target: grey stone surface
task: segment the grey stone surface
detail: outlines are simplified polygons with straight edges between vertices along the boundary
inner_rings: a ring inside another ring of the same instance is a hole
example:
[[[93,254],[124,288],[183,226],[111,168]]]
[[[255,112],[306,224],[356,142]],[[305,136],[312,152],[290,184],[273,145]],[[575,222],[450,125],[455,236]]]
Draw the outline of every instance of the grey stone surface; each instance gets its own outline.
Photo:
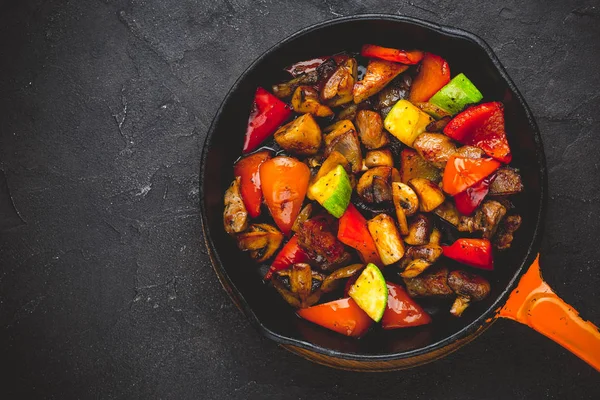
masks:
[[[258,54],[304,26],[339,16],[368,12],[406,14],[469,30],[484,38],[496,52],[534,112],[543,135],[549,166],[550,197],[543,251],[545,255],[544,276],[557,292],[586,318],[600,326],[600,253],[596,235],[600,229],[600,116],[600,3],[596,0],[558,1],[479,1],[447,2],[439,0],[385,1],[114,0],[84,1],[0,0],[0,335],[2,398],[329,399],[527,399],[600,398],[599,374],[583,362],[533,331],[508,321],[499,321],[476,341],[441,361],[407,371],[378,374],[361,374],[327,369],[291,355],[254,331],[225,294],[211,269],[202,241],[198,205],[198,175],[201,146],[212,118],[230,86]]]

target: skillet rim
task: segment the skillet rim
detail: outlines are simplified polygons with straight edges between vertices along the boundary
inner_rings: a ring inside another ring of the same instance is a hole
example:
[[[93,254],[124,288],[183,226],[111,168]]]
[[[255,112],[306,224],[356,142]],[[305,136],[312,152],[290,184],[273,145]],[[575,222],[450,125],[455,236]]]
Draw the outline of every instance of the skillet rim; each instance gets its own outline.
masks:
[[[202,231],[204,239],[213,268],[220,282],[233,301],[261,334],[281,345],[298,347],[330,357],[348,360],[371,362],[378,361],[390,361],[426,355],[438,351],[459,340],[481,332],[491,325],[497,312],[504,304],[521,277],[536,258],[541,242],[547,208],[547,165],[541,135],[530,108],[492,49],[482,38],[468,31],[409,16],[377,13],[366,13],[330,19],[310,25],[285,38],[265,51],[250,64],[232,85],[220,105],[212,121],[203,145],[201,157],[199,180],[200,187],[199,192]],[[297,38],[315,30],[359,20],[387,21],[418,26],[434,31],[442,35],[469,40],[482,48],[502,78],[513,93],[517,101],[524,111],[534,139],[540,186],[540,192],[536,224],[525,256],[507,285],[487,309],[470,323],[455,333],[421,348],[385,354],[369,355],[343,352],[322,347],[304,340],[291,338],[272,331],[264,326],[229,277],[222,264],[210,235],[206,220],[207,211],[204,199],[205,168],[216,126],[222,115],[224,107],[240,84],[268,55]],[[470,341],[465,341],[460,347]]]

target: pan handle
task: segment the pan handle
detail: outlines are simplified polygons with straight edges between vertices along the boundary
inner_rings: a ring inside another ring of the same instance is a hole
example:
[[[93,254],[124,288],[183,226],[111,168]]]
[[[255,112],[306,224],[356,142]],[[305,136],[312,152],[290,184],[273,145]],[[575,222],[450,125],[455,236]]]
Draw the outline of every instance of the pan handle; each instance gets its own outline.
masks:
[[[551,339],[585,361],[600,372],[600,332],[594,324],[581,318],[576,310],[565,302],[553,292],[549,285],[544,281],[541,275],[538,255],[534,262],[521,279],[518,285],[513,291],[505,305],[500,309],[498,316],[514,320],[530,327]]]

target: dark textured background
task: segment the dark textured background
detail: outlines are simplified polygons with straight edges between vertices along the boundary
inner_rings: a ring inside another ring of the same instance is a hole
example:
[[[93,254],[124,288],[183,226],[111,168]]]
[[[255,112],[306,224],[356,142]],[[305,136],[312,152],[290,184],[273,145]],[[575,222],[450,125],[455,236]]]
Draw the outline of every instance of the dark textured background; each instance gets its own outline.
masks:
[[[545,277],[561,296],[600,326],[600,254],[597,237],[600,226],[600,166],[597,155],[600,148],[600,3],[596,0],[568,1],[482,1],[446,2],[439,0],[385,1],[230,1],[153,0],[49,1],[0,0],[0,367],[0,398],[20,398],[327,399],[473,399],[600,398],[600,375],[578,359],[535,332],[510,321],[499,321],[476,341],[441,361],[411,370],[377,375],[337,371],[314,365],[284,351],[252,329],[221,288],[212,270],[201,237],[198,188],[199,153],[209,124],[228,88],[257,55],[301,27],[338,16],[364,12],[387,12],[414,16],[470,30],[485,39],[494,49],[533,110],[544,138],[549,167],[550,202],[543,248]]]

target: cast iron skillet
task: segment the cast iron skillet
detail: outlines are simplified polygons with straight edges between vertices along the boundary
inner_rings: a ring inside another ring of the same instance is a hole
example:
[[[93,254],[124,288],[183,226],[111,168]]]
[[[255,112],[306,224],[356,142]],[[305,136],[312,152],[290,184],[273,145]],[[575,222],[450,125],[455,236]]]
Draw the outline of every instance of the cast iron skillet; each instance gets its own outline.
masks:
[[[600,363],[600,336],[593,325],[584,322],[541,281],[537,261],[547,200],[547,183],[545,157],[540,134],[529,108],[489,46],[480,38],[467,32],[408,17],[369,14],[335,19],[309,27],[284,40],[263,54],[244,72],[231,89],[217,112],[204,145],[201,170],[201,210],[205,240],[216,272],[223,286],[238,306],[261,333],[290,350],[314,361],[338,368],[373,371],[406,368],[442,357],[474,338],[492,323],[497,315],[521,321],[548,335],[554,332],[555,340],[598,368]],[[434,314],[434,323],[428,326],[390,331],[375,330],[359,340],[344,337],[299,319],[275,291],[265,286],[248,256],[238,250],[234,241],[225,232],[222,225],[223,195],[233,176],[233,163],[240,155],[250,107],[257,86],[269,87],[274,83],[289,79],[283,68],[297,61],[359,48],[366,42],[395,48],[422,49],[440,55],[448,61],[453,75],[463,71],[485,95],[484,101],[501,101],[505,104],[506,126],[513,155],[513,164],[521,170],[526,192],[515,200],[524,221],[510,249],[496,257],[496,270],[491,276],[492,292],[485,301],[473,304],[460,319],[448,314],[449,304],[425,306]],[[528,287],[522,282],[519,293],[511,297],[511,302],[500,311],[521,277],[534,264],[527,277]],[[579,330],[565,329],[565,316]],[[543,306],[534,310],[535,299]]]

